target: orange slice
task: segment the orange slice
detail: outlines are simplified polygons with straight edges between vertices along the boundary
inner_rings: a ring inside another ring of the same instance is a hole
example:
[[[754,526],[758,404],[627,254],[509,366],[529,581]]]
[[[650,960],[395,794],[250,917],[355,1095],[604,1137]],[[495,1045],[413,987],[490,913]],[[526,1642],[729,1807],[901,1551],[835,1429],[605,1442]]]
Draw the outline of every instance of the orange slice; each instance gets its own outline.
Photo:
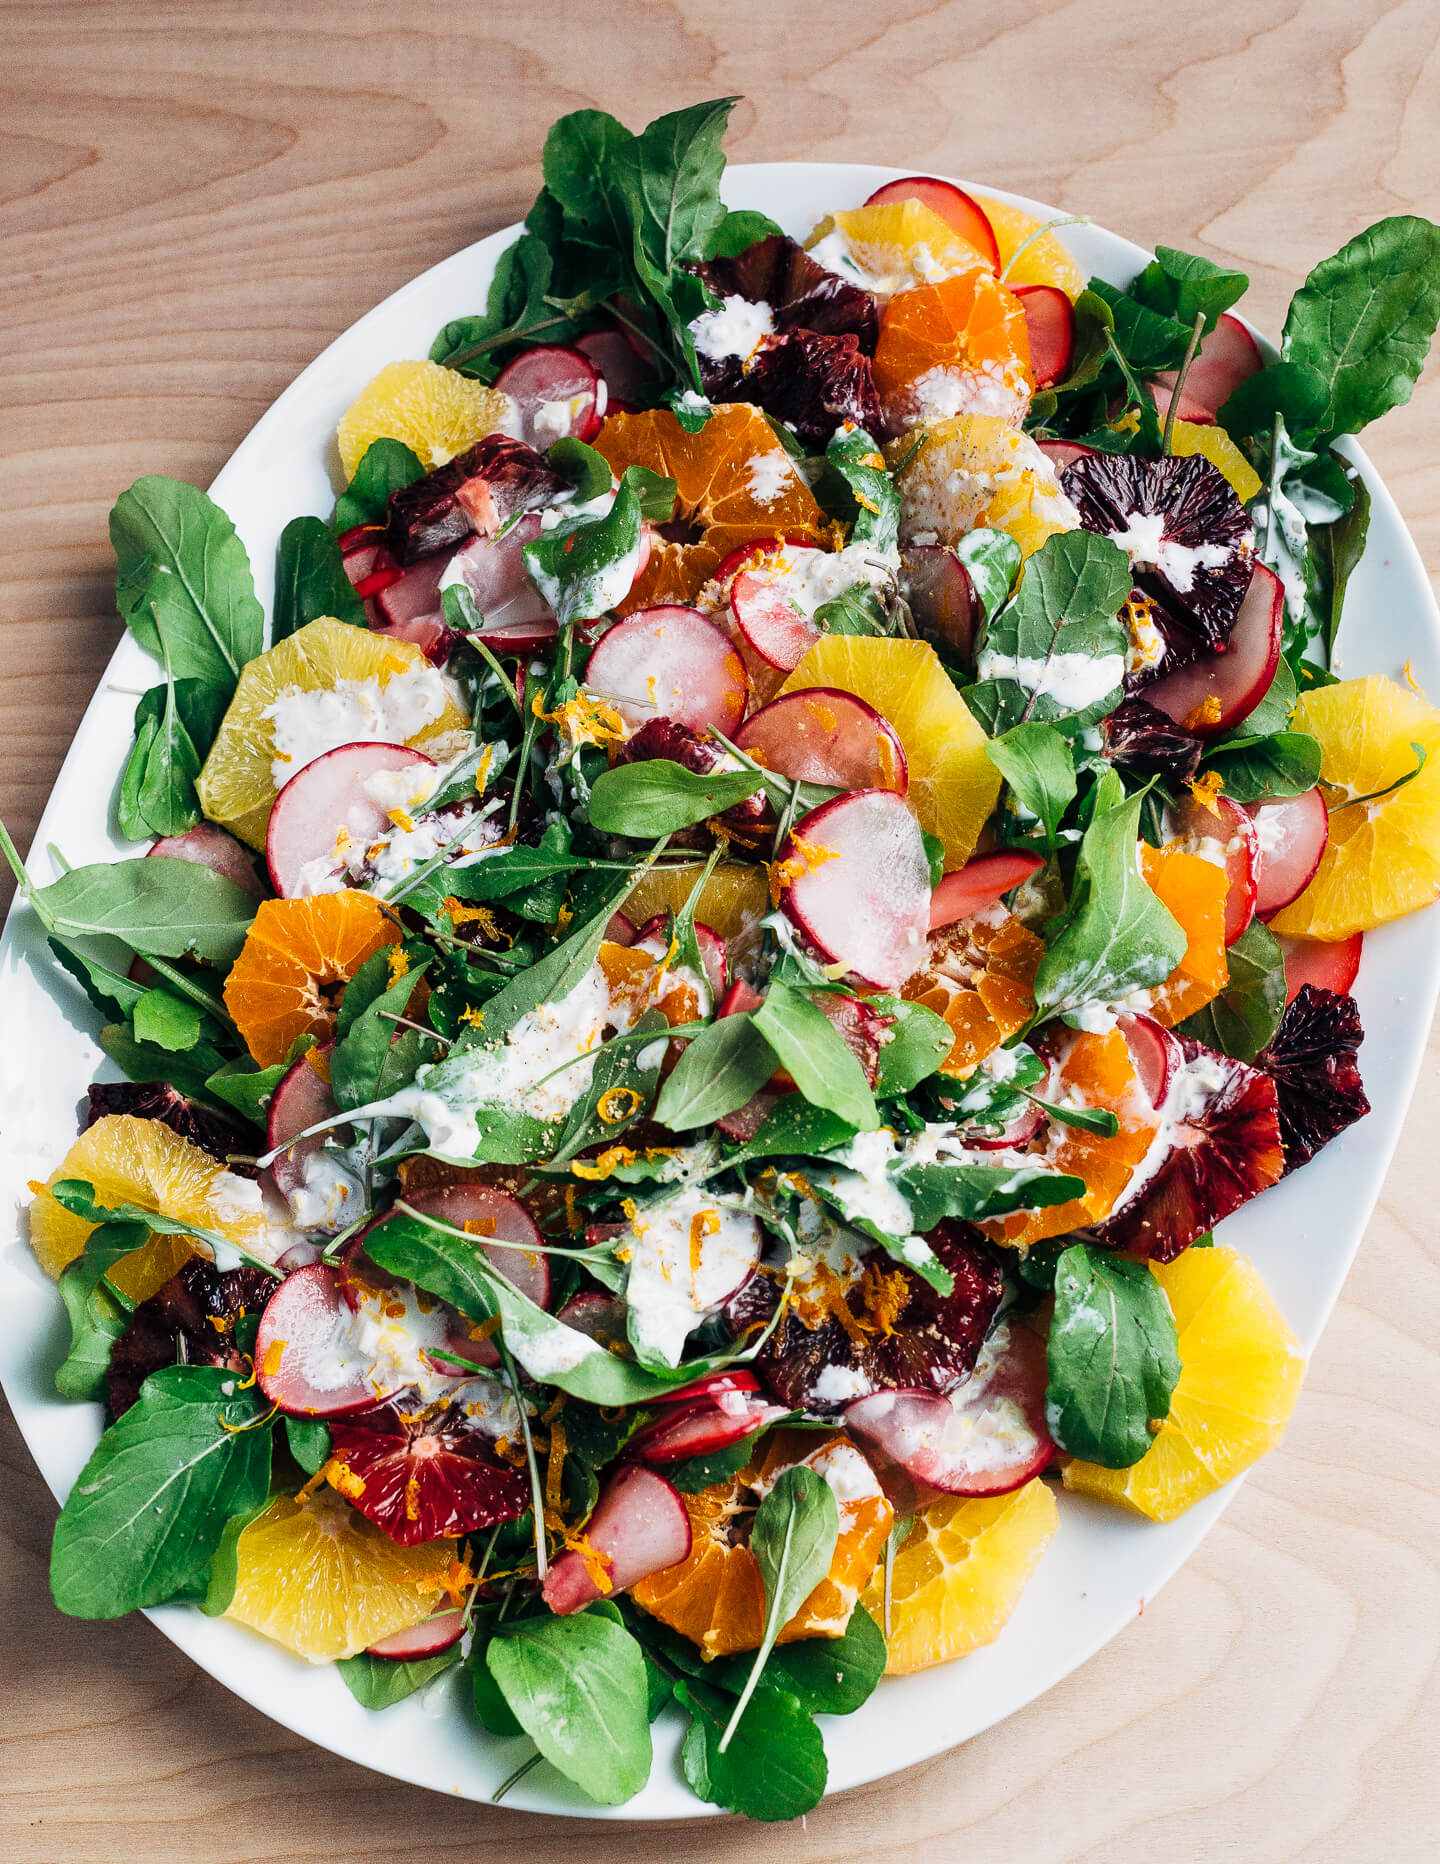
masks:
[[[932,936],[928,964],[904,985],[902,995],[943,1017],[954,1034],[954,1045],[939,1072],[962,1077],[1027,1023],[1035,1008],[1033,989],[1035,973],[1046,948],[1013,914],[998,920],[984,915],[962,921]]]
[[[225,1167],[208,1153],[158,1121],[127,1115],[105,1115],[81,1134],[46,1184],[62,1179],[81,1179],[93,1185],[97,1203],[107,1208],[130,1205],[217,1232],[242,1247],[252,1247],[267,1234],[264,1214],[229,1196]],[[29,1210],[30,1245],[44,1270],[54,1278],[81,1253],[95,1226],[68,1211],[43,1187]],[[183,1235],[155,1232],[144,1247],[117,1263],[108,1278],[135,1302],[148,1298],[197,1250]]]
[[[837,274],[884,297],[979,269],[988,269],[988,261],[946,221],[915,198],[838,212],[820,221],[806,242],[807,250],[822,249],[814,255]]]
[[[983,406],[1018,424],[1025,414],[1033,388],[1027,327],[1021,301],[986,270],[978,269],[958,277],[900,293],[885,309],[873,365],[874,380],[894,429],[924,418],[927,408],[944,415],[983,397]]]
[[[1052,232],[1040,233],[1014,261],[1014,256],[1021,245],[1045,224],[1022,210],[983,196],[976,196],[977,202],[991,222],[1000,255],[1001,271],[1010,285],[1043,284],[1061,288],[1073,301],[1085,287],[1086,279],[1059,235]]]
[[[1167,1415],[1146,1454],[1132,1468],[1112,1470],[1074,1459],[1064,1470],[1065,1488],[1113,1502],[1158,1521],[1169,1521],[1250,1465],[1278,1443],[1296,1403],[1304,1369],[1303,1353],[1252,1263],[1231,1248],[1192,1248],[1168,1264],[1150,1263],[1151,1272],[1166,1292],[1176,1321],[1181,1371]]]
[[[1179,924],[1187,937],[1186,951],[1171,976],[1155,989],[1147,1012],[1164,1025],[1172,1027],[1205,1006],[1224,988],[1229,978],[1225,942],[1225,906],[1228,883],[1225,868],[1186,852],[1177,842],[1159,850],[1143,845],[1140,862],[1145,880]]]
[[[691,603],[722,560],[738,545],[767,537],[789,537],[792,541],[823,545],[833,540],[834,531],[761,412],[746,403],[719,406],[697,432],[690,435],[667,408],[611,416],[593,443],[618,476],[630,465],[642,465],[677,482],[675,517],[653,538],[648,564],[621,608],[623,613],[668,602]]]
[[[1009,1618],[1058,1525],[1056,1501],[1048,1485],[1038,1477],[1009,1493],[987,1498],[941,1497],[916,1517],[893,1559],[886,1672],[906,1675],[952,1659],[995,1640]],[[876,1571],[861,1598],[868,1611],[885,1628],[883,1568]]]
[[[1078,528],[1078,513],[1061,491],[1056,470],[1035,442],[998,415],[965,414],[928,422],[890,442],[885,453],[892,467],[904,466],[897,479],[902,496],[902,535],[907,538],[931,532],[940,543],[953,544],[979,526],[1009,531],[1027,557],[1055,533]]]
[[[285,1059],[297,1037],[310,1033],[323,1042],[333,1034],[341,990],[369,956],[400,939],[400,928],[371,895],[350,889],[311,897],[262,902],[225,984],[224,1003],[254,1059],[264,1068]]]
[[[841,1432],[817,1442],[812,1432],[780,1431],[770,1441],[758,1468],[750,1467],[725,1482],[683,1498],[692,1525],[692,1547],[685,1560],[636,1584],[631,1595],[643,1609],[696,1644],[708,1658],[758,1648],[764,1632],[764,1587],[757,1561],[739,1534],[763,1491],[784,1469],[801,1463],[824,1470],[828,1463],[841,1462],[846,1480],[840,1504],[840,1531],[829,1572],[780,1631],[779,1642],[814,1636],[838,1637],[844,1630],[862,1589],[874,1569],[893,1521],[893,1511],[859,1451]]]
[[[428,470],[439,467],[500,426],[511,408],[508,395],[430,361],[402,361],[387,365],[365,388],[338,423],[337,443],[347,479],[351,478],[369,446],[381,437],[399,440],[413,451]]]

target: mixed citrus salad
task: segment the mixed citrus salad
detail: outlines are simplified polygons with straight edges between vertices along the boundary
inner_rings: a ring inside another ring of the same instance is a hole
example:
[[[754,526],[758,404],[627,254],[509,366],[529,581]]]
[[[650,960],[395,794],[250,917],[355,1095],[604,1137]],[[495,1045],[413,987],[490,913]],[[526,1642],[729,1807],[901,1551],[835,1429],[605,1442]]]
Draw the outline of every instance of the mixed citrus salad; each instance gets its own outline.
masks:
[[[164,675],[141,699],[116,805],[121,832],[149,852],[33,884],[5,845],[56,955],[99,1011],[116,1078],[90,1088],[88,1123],[29,1207],[30,1240],[72,1323],[59,1391],[104,1404],[110,1422],[58,1519],[51,1580],[61,1610],[96,1619],[179,1600],[273,1638],[381,1711],[455,1667],[478,1726],[525,1770],[543,1758],[602,1804],[623,1803],[648,1779],[652,1720],[672,1701],[688,1720],[681,1765],[699,1798],[764,1819],[801,1814],[826,1786],[821,1717],[857,1710],[881,1679],[956,1658],[998,1636],[1056,1528],[1063,1490],[1167,1522],[1274,1446],[1296,1400],[1303,1358],[1253,1265],[1211,1232],[1366,1113],[1353,983],[1365,932],[1440,893],[1440,713],[1402,678],[1336,679],[1327,667],[1367,525],[1367,487],[1338,441],[1411,394],[1440,312],[1440,229],[1414,217],[1383,220],[1310,273],[1270,363],[1233,310],[1246,277],[1164,247],[1124,288],[1083,276],[1056,226],[930,177],[893,181],[796,239],[720,200],[725,99],[629,131],[591,110],[553,126],[537,201],[479,310],[360,389],[336,436],[345,484],[331,517],[297,516],[282,533],[269,631],[236,530],[200,490],[146,477],[114,506],[119,611]]]

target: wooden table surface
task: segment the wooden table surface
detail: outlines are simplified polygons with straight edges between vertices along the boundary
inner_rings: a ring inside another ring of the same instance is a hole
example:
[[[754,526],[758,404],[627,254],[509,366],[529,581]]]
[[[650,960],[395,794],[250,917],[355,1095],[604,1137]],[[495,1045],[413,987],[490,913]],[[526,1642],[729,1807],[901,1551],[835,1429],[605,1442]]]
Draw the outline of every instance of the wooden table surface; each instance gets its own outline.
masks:
[[[849,0],[789,9],[768,0],[501,0],[424,9],[349,0],[25,0],[0,7],[0,346],[0,809],[23,848],[116,636],[105,512],[126,483],[152,470],[207,483],[268,403],[338,331],[426,265],[522,213],[535,191],[544,129],[563,110],[603,105],[634,125],[689,100],[740,92],[729,149],[736,159],[855,159],[972,175],[1081,211],[1147,245],[1162,240],[1244,267],[1255,281],[1246,309],[1273,331],[1307,266],[1380,215],[1440,211],[1440,6],[1433,0]],[[948,1756],[824,1804],[800,1830],[704,1820],[675,1829],[545,1821],[407,1789],[308,1746],[225,1693],[143,1622],[76,1624],[52,1610],[44,1576],[54,1506],[0,1406],[0,1857],[8,1864],[90,1860],[586,1859],[966,1858],[967,1864],[1226,1859],[1405,1862],[1440,1856],[1440,1494],[1438,1073],[1430,1066],[1348,1288],[1313,1365],[1284,1449],[1263,1463],[1189,1567],[1095,1660],[1030,1708]],[[1440,383],[1434,365],[1414,400],[1366,439],[1432,565],[1440,566]]]

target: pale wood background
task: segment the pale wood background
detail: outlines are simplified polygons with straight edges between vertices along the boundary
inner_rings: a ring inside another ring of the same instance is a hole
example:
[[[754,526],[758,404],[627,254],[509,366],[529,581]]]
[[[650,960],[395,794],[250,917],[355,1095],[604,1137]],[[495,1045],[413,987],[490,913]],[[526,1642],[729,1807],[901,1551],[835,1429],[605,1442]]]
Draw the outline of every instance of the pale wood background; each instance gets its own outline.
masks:
[[[23,847],[116,635],[104,515],[120,488],[147,470],[207,482],[270,400],[335,333],[422,267],[516,216],[533,196],[544,129],[563,109],[601,104],[632,123],[697,98],[738,91],[733,156],[871,160],[987,178],[1093,216],[1140,241],[1193,247],[1251,272],[1253,315],[1272,330],[1306,267],[1377,216],[1412,209],[1440,215],[1440,2],[1431,0],[844,0],[788,9],[772,0],[449,2],[429,9],[356,0],[87,0],[46,4],[0,4],[0,623],[0,807]],[[1403,1864],[1440,1855],[1440,1495],[1440,1277],[1437,1071],[1430,1067],[1357,1267],[1313,1367],[1285,1448],[1262,1466],[1198,1556],[1115,1644],[1038,1704],[950,1756],[823,1805],[802,1830],[698,1821],[680,1831],[541,1821],[406,1789],[307,1746],[227,1695],[142,1622],[78,1625],[52,1611],[44,1577],[53,1507],[8,1416],[0,1419],[0,1858],[10,1861],[499,1858],[572,1860],[961,1858],[972,1864],[1222,1859]],[[1368,440],[1431,564],[1440,565],[1439,379]]]

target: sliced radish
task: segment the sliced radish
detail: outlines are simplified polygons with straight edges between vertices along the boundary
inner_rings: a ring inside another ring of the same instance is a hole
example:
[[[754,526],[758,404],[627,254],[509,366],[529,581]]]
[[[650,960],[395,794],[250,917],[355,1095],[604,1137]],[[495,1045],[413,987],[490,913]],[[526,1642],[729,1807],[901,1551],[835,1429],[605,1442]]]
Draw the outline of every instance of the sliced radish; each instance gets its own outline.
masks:
[[[972,658],[980,618],[972,581],[966,568],[952,548],[940,545],[910,545],[902,554],[905,593],[915,620],[922,634],[964,664]]]
[[[839,689],[816,687],[781,696],[748,717],[734,737],[737,746],[769,770],[789,780],[812,782],[848,790],[875,788],[905,795],[908,785],[908,771],[903,745],[891,725],[865,701]]]
[[[751,1394],[724,1394],[733,1400],[729,1405],[707,1397],[683,1406],[674,1406],[630,1439],[626,1451],[645,1463],[665,1463],[712,1454],[789,1415],[788,1409]]]
[[[257,1381],[267,1397],[288,1415],[339,1417],[373,1409],[395,1392],[376,1393],[366,1379],[374,1357],[359,1351],[354,1340],[354,1314],[342,1291],[342,1271],[327,1263],[318,1263],[287,1274],[266,1305],[259,1324],[254,1351]]]
[[[445,625],[439,584],[449,562],[448,554],[422,558],[408,567],[400,578],[378,592],[374,603],[381,619],[374,631],[417,645],[433,663],[445,660],[453,648],[456,637]]]
[[[928,929],[933,932],[971,916],[996,902],[1043,867],[1044,859],[1037,854],[1011,850],[975,857],[961,868],[944,876],[931,895]]]
[[[1349,993],[1355,981],[1362,955],[1363,933],[1357,931],[1350,938],[1336,942],[1278,936],[1283,955],[1287,990],[1287,1007],[1306,983],[1341,994]]]
[[[359,541],[351,548],[342,548],[342,564],[348,579],[362,600],[373,597],[402,578],[405,572],[392,556],[383,541],[383,532],[366,530],[361,532]]]
[[[726,1017],[736,1014],[751,1012],[761,1006],[764,998],[743,979],[737,979],[730,987],[720,1001],[716,1017]]]
[[[1255,804],[1249,810],[1258,841],[1258,881],[1256,910],[1266,918],[1293,902],[1306,889],[1318,868],[1328,842],[1328,813],[1324,797],[1318,786],[1296,797]]]
[[[594,1290],[586,1290],[575,1295],[560,1309],[557,1318],[561,1323],[603,1344],[625,1342],[627,1332],[625,1303],[617,1297]],[[617,1231],[624,1226],[615,1226]]]
[[[728,953],[726,942],[708,926],[696,921],[694,929],[706,980],[714,997],[720,999],[727,991]],[[668,949],[668,922],[664,915],[655,915],[640,928],[631,942],[634,946],[652,951],[654,956],[663,957]]]
[[[1060,440],[1043,440],[1038,443],[1040,450],[1052,464],[1057,476],[1078,458],[1094,455],[1097,450],[1076,442]]]
[[[988,1338],[972,1377],[945,1397],[922,1391],[880,1392],[853,1402],[844,1412],[845,1429],[860,1437],[923,1491],[970,1495],[997,1495],[1017,1488],[1048,1466],[1057,1451],[1046,1424],[1046,1348],[1039,1336],[1017,1322],[1002,1322]]]
[[[435,768],[432,759],[403,745],[375,742],[362,742],[338,747],[305,764],[281,789],[271,810],[266,836],[266,859],[274,889],[283,899],[335,890],[347,883],[347,857],[394,830],[390,809],[403,808],[403,802],[389,800],[396,788],[382,781],[398,772],[422,770]],[[371,789],[380,789],[382,801]]]
[[[349,529],[338,537],[338,544],[342,554],[342,560],[354,550],[383,541],[384,533],[384,525],[363,523]]]
[[[820,639],[820,630],[809,617],[798,608],[782,582],[759,571],[744,569],[732,580],[730,592],[731,611],[738,630],[755,653],[769,665],[785,672],[793,671],[808,650]]]
[[[604,938],[608,942],[628,947],[634,944],[638,934],[634,923],[624,912],[616,911],[608,922],[605,931]]]
[[[267,1115],[266,1150],[277,1153],[268,1169],[278,1189],[285,1195],[305,1185],[305,1161],[324,1147],[324,1134],[297,1140],[297,1136],[322,1122],[338,1117],[339,1111],[326,1078],[316,1069],[308,1055],[301,1055],[282,1078],[272,1094]],[[332,1045],[326,1045],[316,1052],[323,1057],[329,1055]]]
[[[1260,842],[1250,815],[1221,795],[1215,796],[1209,806],[1190,796],[1169,814],[1174,835],[1183,842],[1187,850],[1224,867],[1227,876],[1225,945],[1234,944],[1251,922],[1257,909],[1257,887],[1260,863]]]
[[[698,610],[676,604],[639,610],[608,629],[592,652],[585,675],[585,687],[613,703],[626,723],[637,729],[653,717],[668,717],[699,732],[713,725],[729,736],[743,718],[749,691],[744,665],[728,635]]]
[[[1044,1122],[1045,1116],[1041,1108],[1029,1101],[1021,1113],[1017,1114],[1009,1123],[998,1131],[987,1132],[982,1129],[974,1132],[966,1131],[965,1146],[982,1150],[999,1150],[1021,1147],[1037,1136]]]
[[[684,1501],[673,1486],[653,1470],[628,1464],[611,1476],[583,1532],[590,1549],[600,1555],[609,1577],[608,1588],[597,1584],[584,1558],[576,1550],[565,1551],[551,1566],[543,1588],[544,1601],[559,1615],[572,1613],[600,1598],[622,1591],[686,1558],[691,1548],[691,1525]]]
[[[885,184],[869,196],[864,205],[888,205],[915,198],[955,230],[978,252],[990,269],[998,273],[1000,266],[999,248],[990,220],[978,203],[967,193],[951,183],[934,177],[912,176]]]
[[[931,897],[929,865],[919,825],[902,800],[890,791],[872,789],[852,792],[822,805],[797,821],[780,854],[781,906],[826,960],[844,964],[858,979],[882,989],[894,989],[907,980],[925,959]]]
[[[1214,422],[1229,395],[1244,381],[1261,369],[1264,363],[1254,338],[1241,321],[1228,313],[1220,315],[1215,328],[1203,340],[1186,376],[1177,413],[1179,419],[1205,424]],[[1179,371],[1166,371],[1153,377],[1153,385],[1166,391],[1163,404],[1159,392],[1156,396],[1157,409],[1163,421]]]
[[[496,379],[495,388],[514,400],[523,441],[542,453],[561,437],[571,436],[587,443],[600,430],[603,399],[600,382],[590,358],[581,351],[560,345],[544,345],[525,351],[505,368]]]
[[[1154,1107],[1159,1108],[1166,1098],[1172,1080],[1184,1057],[1179,1042],[1168,1029],[1143,1013],[1128,1013],[1118,1018],[1118,1025],[1126,1041],[1140,1086]]]
[[[539,1307],[545,1307],[550,1299],[551,1277],[542,1234],[525,1206],[516,1198],[493,1187],[475,1182],[416,1192],[404,1200],[417,1210],[470,1233],[481,1251],[507,1280]]]
[[[524,547],[539,537],[542,526],[539,512],[524,512],[497,537],[476,535],[464,542],[447,561],[447,569],[461,577],[482,616],[488,617],[503,609],[530,587],[523,558]]]
[[[1283,586],[1273,572],[1257,561],[1224,653],[1209,655],[1162,677],[1144,690],[1144,699],[1194,735],[1208,738],[1232,728],[1251,713],[1267,693],[1274,678],[1280,654],[1284,604]]]
[[[1075,323],[1072,303],[1066,293],[1055,287],[1041,284],[1012,287],[1024,310],[1030,351],[1031,369],[1036,388],[1042,389],[1065,379],[1069,374],[1074,351]]]
[[[147,852],[147,856],[176,859],[203,866],[231,881],[251,897],[257,899],[265,898],[267,889],[257,873],[251,855],[241,843],[223,829],[211,823],[203,822],[177,836],[164,837],[156,841]]]
[[[657,379],[655,371],[624,332],[619,330],[602,330],[587,333],[576,340],[575,348],[582,352],[604,381],[608,391],[605,414],[621,411],[617,404],[637,403]]]
[[[759,1381],[752,1372],[740,1367],[733,1367],[700,1378],[672,1391],[662,1394],[647,1402],[657,1404],[689,1404],[705,1398],[718,1398],[724,1395],[740,1399],[760,1391]]]
[[[419,1624],[389,1635],[367,1649],[369,1655],[393,1661],[418,1661],[441,1653],[459,1642],[465,1631],[465,1608],[458,1608],[437,1614]]]

